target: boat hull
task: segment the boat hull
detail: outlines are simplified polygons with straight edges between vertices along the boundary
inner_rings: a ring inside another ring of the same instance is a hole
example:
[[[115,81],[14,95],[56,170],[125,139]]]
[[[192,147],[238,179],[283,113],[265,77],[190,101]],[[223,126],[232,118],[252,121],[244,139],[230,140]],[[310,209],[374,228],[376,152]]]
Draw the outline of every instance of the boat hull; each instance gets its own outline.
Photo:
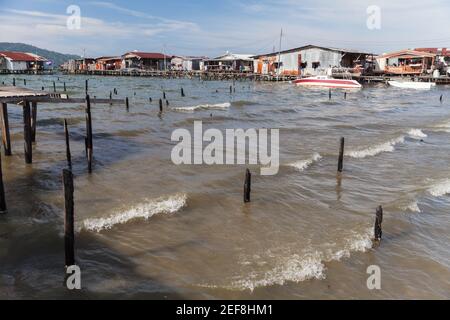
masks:
[[[437,84],[430,82],[414,82],[408,81],[404,82],[398,81],[388,81],[388,85],[399,88],[409,89],[428,90],[435,86]]]
[[[302,79],[298,79],[292,82],[296,85],[299,86],[318,87],[335,88],[354,89],[358,89],[362,87],[358,82],[354,80],[332,79],[319,79],[309,78],[306,78]]]

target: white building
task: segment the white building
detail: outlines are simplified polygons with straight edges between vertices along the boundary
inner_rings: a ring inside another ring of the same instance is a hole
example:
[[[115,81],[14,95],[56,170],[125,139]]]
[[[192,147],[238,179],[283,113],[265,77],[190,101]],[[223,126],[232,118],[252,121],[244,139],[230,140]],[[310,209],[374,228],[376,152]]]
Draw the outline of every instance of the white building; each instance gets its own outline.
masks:
[[[358,66],[363,67],[366,59],[371,54],[362,52],[355,50],[342,49],[310,45],[301,47],[262,55],[254,56],[254,67],[255,73],[266,75],[284,75],[303,76],[325,74],[332,68],[337,69],[347,69],[354,68]]]
[[[34,54],[30,53],[17,52],[7,51],[0,51],[0,70],[20,71],[29,70],[42,70],[44,67],[44,63],[48,61],[44,58]]]
[[[253,72],[253,55],[249,54],[233,54],[228,52],[221,56],[211,59],[204,60],[204,71],[228,71],[249,72]]]

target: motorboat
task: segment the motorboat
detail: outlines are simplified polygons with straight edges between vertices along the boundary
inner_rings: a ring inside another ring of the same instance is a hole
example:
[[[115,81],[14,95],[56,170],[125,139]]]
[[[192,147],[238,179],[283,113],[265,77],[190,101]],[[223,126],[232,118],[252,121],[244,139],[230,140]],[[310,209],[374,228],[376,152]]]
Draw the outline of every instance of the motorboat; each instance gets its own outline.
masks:
[[[313,77],[301,78],[297,79],[291,82],[298,86],[324,87],[331,88],[356,89],[362,88],[362,85],[355,80],[347,79],[335,79],[331,77],[327,76],[315,76]]]
[[[394,87],[408,89],[417,89],[428,90],[437,85],[433,82],[428,82],[408,81],[388,81],[389,85]]]

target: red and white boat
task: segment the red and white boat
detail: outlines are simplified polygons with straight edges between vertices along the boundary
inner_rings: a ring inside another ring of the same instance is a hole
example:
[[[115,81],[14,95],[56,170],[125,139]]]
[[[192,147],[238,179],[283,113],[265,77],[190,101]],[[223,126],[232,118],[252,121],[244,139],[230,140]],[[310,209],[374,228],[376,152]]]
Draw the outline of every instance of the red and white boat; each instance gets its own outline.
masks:
[[[327,76],[313,76],[315,77],[301,78],[291,82],[298,86],[324,87],[331,88],[356,89],[363,87],[356,80],[344,79],[337,79],[331,78]]]

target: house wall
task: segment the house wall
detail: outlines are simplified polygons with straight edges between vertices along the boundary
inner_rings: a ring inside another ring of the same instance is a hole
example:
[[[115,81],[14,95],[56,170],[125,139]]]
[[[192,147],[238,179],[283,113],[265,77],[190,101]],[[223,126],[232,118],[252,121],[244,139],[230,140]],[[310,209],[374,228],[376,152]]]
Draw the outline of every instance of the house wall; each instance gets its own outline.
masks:
[[[27,62],[23,61],[11,61],[7,59],[7,69],[12,70],[26,70],[28,69]]]

